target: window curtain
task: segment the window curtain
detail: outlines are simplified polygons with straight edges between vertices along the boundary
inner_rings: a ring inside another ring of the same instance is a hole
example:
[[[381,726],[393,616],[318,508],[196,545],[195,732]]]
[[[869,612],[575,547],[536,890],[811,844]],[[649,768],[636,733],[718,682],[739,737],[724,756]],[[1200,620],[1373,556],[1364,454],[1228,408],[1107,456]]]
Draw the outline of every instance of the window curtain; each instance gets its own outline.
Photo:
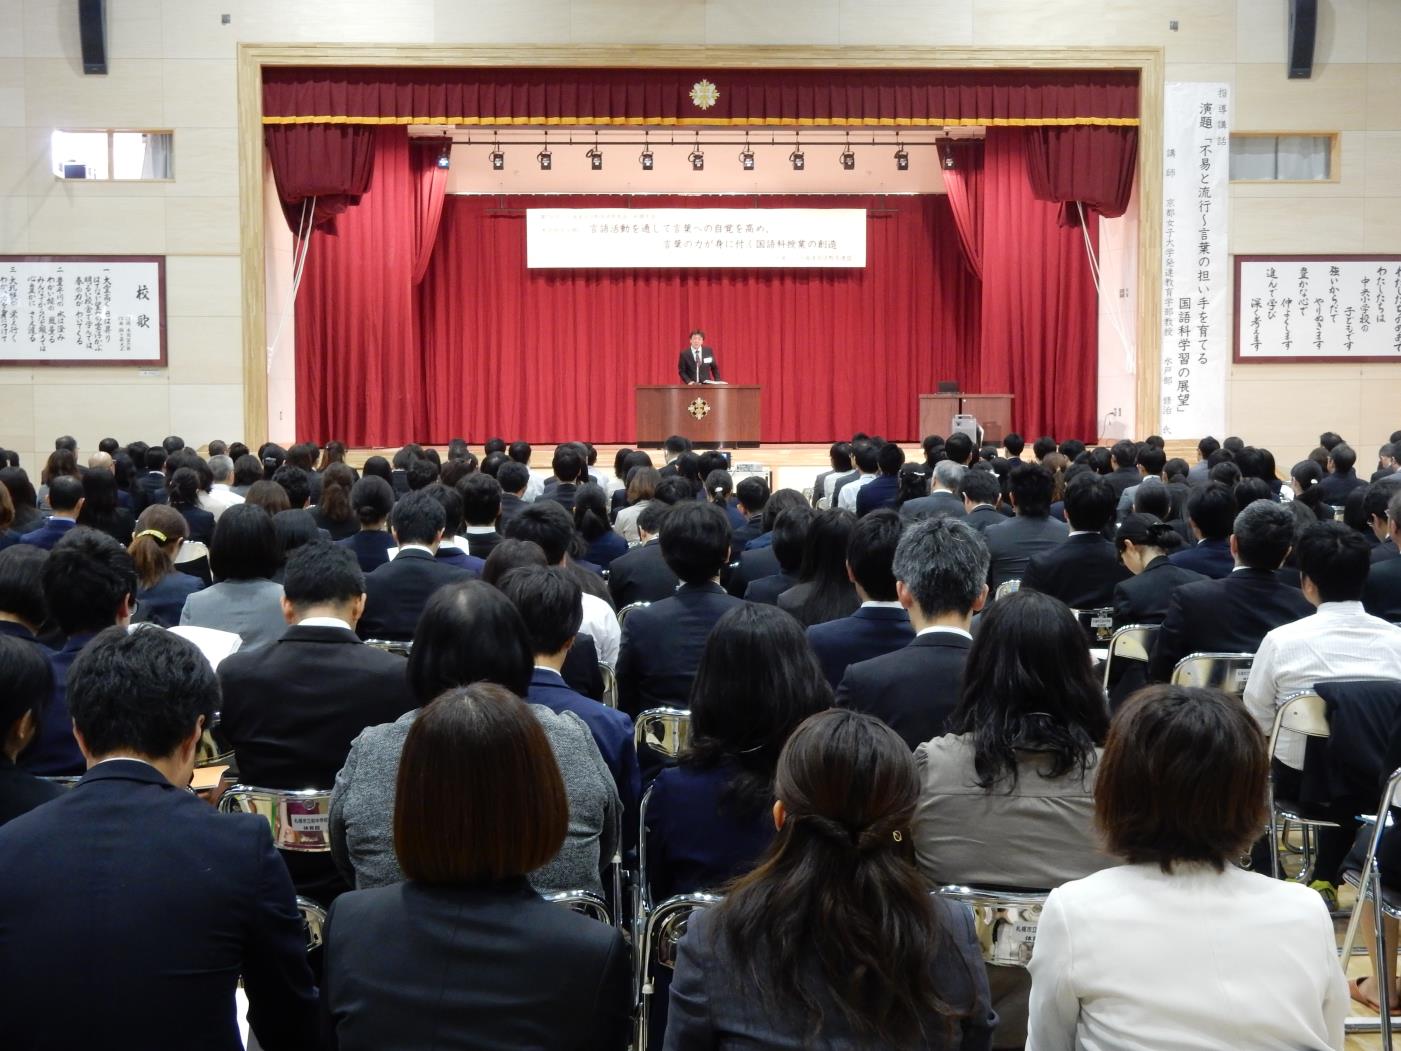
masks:
[[[965,260],[974,277],[982,278],[982,233],[983,227],[981,193],[983,170],[984,145],[980,140],[943,140],[937,146],[939,157],[944,166],[942,173],[949,202]]]
[[[376,128],[368,125],[297,124],[293,125],[268,125],[263,132],[279,197],[290,228],[297,233],[307,224],[303,220],[303,202],[315,199],[314,212],[309,218],[311,228],[323,226],[358,202],[369,186],[374,169]]]
[[[417,252],[416,180],[410,166],[410,150],[405,127],[369,128],[374,158],[373,177],[359,196],[359,203],[340,214],[331,226],[314,230],[296,306],[296,394],[298,435],[323,441],[333,437],[360,446],[398,445],[423,434],[426,379],[420,358],[413,281]],[[454,382],[456,370],[445,370],[441,382]]]
[[[1027,160],[1036,140],[1034,130],[990,128],[986,135],[982,186],[983,236],[983,272],[979,385],[985,393],[1011,392],[1015,397],[1013,412],[1016,429],[1022,434],[1091,437],[1097,434],[1095,414],[1097,374],[1097,298],[1080,228],[1059,225],[1061,205],[1033,197]],[[1097,243],[1098,222],[1088,222],[1091,238]]]
[[[635,440],[634,386],[675,383],[677,359],[691,327],[703,327],[727,382],[762,385],[761,436],[764,442],[822,442],[863,429],[896,440],[918,440],[917,395],[950,378],[969,384],[976,369],[978,289],[963,261],[952,213],[945,197],[763,197],[766,207],[868,207],[868,265],[863,269],[797,270],[528,270],[525,265],[525,208],[539,199],[453,196],[445,206],[439,244],[419,292],[427,384],[405,396],[427,402],[427,428],[414,436],[438,444],[459,433],[474,441],[499,433],[545,443],[573,437],[606,443]],[[751,199],[727,197],[648,198],[639,201],[649,207],[737,207]],[[550,207],[619,207],[621,198],[565,196],[548,200]]]
[[[446,191],[448,169],[438,166],[438,156],[443,144],[437,139],[426,142],[411,142],[409,153],[414,185],[414,208],[415,212],[413,285],[419,285],[423,280],[437,240]]]
[[[1062,203],[1061,222],[1067,226],[1079,226],[1078,201],[1087,213],[1093,211],[1106,218],[1119,218],[1127,209],[1133,188],[1138,140],[1137,127],[1088,127],[1066,126],[1028,128],[1023,132],[1027,145],[1027,170],[1032,191],[1038,199]]]

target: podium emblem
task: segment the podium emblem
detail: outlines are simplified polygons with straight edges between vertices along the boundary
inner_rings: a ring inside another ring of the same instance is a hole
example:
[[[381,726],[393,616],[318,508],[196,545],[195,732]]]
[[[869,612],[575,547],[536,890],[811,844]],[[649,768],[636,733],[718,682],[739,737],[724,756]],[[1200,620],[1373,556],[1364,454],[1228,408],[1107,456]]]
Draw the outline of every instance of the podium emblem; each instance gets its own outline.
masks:
[[[703,420],[711,411],[711,406],[704,399],[697,397],[688,405],[687,410],[697,421]]]

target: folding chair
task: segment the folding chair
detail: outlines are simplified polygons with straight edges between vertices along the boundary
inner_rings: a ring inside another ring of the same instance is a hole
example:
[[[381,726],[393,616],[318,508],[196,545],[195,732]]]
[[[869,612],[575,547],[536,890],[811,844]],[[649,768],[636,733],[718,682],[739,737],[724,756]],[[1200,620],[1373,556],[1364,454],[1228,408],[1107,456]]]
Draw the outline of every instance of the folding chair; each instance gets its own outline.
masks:
[[[300,914],[307,939],[307,951],[309,952],[320,947],[323,943],[323,929],[326,921],[327,911],[314,901],[299,895],[295,900]]]
[[[1268,830],[1270,844],[1272,875],[1281,879],[1280,838],[1284,827],[1292,824],[1301,828],[1303,839],[1303,866],[1297,880],[1307,883],[1315,854],[1311,833],[1312,828],[1339,828],[1338,824],[1330,820],[1308,816],[1298,801],[1280,799],[1276,796],[1274,780],[1271,776],[1269,787],[1270,808]],[[1270,759],[1274,760],[1281,740],[1286,734],[1301,738],[1327,739],[1329,735],[1326,703],[1315,691],[1301,691],[1286,698],[1277,710],[1268,742]]]
[[[961,903],[969,909],[985,963],[995,966],[1025,968],[1031,959],[1041,912],[1050,891],[1011,891],[961,885],[945,885],[934,892],[938,897]]]
[[[995,590],[994,602],[1018,591],[1021,586],[1021,581],[1018,577],[1017,579],[1011,579],[1001,582]]]
[[[1361,873],[1344,872],[1344,880],[1357,889],[1357,897],[1351,914],[1340,957],[1344,965],[1350,959],[1366,902],[1370,899],[1373,905],[1372,919],[1378,960],[1377,977],[1379,989],[1390,989],[1394,962],[1385,951],[1384,922],[1386,917],[1401,920],[1401,896],[1384,888],[1379,860],[1377,855],[1383,832],[1392,825],[1389,815],[1401,789],[1401,768],[1390,775],[1382,795],[1376,816],[1367,820],[1371,826],[1368,848]],[[1377,1023],[1384,1051],[1393,1051],[1393,1029],[1391,1012],[1382,1009]],[[1354,1024],[1350,1019],[1346,1027],[1348,1032],[1373,1031],[1370,1022]]]
[[[603,703],[608,707],[615,709],[618,707],[618,688],[616,674],[612,666],[605,663],[600,662],[598,666],[603,683]]]
[[[1239,698],[1243,694],[1253,662],[1254,653],[1198,652],[1182,658],[1174,668],[1170,683],[1175,686],[1212,688]]]
[[[62,788],[65,790],[70,790],[77,785],[82,778],[82,775],[51,775],[38,778]]]
[[[1154,625],[1133,624],[1124,626],[1115,631],[1109,642],[1107,658],[1105,662],[1103,684],[1107,691],[1122,675],[1125,662],[1148,663],[1154,638],[1159,628]]]
[[[690,919],[696,911],[712,906],[721,900],[720,896],[706,893],[693,893],[674,896],[659,904],[647,919],[640,951],[642,960],[641,972],[642,980],[637,1012],[634,1051],[647,1051],[649,1018],[654,987],[654,977],[661,969],[674,970],[677,956],[677,946],[686,929]]]
[[[318,853],[330,851],[329,827],[331,792],[322,789],[282,790],[235,784],[227,789],[220,800],[219,811],[226,813],[251,813],[267,819],[277,849],[295,852]]]
[[[645,748],[658,753],[674,761],[689,743],[690,727],[690,711],[682,709],[666,707],[643,710],[635,719],[635,747],[640,755]]]
[[[1113,624],[1113,607],[1108,607],[1080,610],[1072,609],[1091,647],[1106,646],[1112,639],[1114,633]]]
[[[612,923],[607,904],[600,896],[592,892],[578,889],[544,895],[544,900],[559,905],[608,925]]]
[[[623,626],[628,616],[637,610],[648,607],[651,603],[644,601],[640,601],[625,605],[617,611],[617,615],[620,627]]]
[[[412,640],[394,640],[372,639],[366,640],[365,644],[387,652],[397,654],[406,658],[410,655],[412,647]]]

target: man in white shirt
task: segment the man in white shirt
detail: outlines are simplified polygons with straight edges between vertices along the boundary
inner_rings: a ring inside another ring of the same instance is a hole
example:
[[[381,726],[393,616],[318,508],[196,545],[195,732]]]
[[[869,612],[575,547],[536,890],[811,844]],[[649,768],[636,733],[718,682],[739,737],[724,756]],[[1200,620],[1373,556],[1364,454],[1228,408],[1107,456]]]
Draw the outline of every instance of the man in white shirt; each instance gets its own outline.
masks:
[[[217,521],[226,508],[245,502],[243,497],[233,492],[231,487],[234,473],[232,460],[226,455],[217,455],[210,458],[208,466],[213,478],[213,483],[209,492],[201,492],[198,500],[200,507],[210,512]]]
[[[857,477],[843,485],[837,495],[837,507],[855,513],[857,495],[860,489],[878,477],[879,465],[879,449],[869,441],[854,446],[853,455],[858,471]]]
[[[532,503],[543,494],[547,475],[542,475],[530,470],[528,480],[523,498],[526,503]],[[511,443],[508,449],[508,455],[510,459],[525,466],[529,471],[529,465],[532,449],[528,442],[516,441]]]
[[[1303,595],[1318,608],[1315,614],[1270,630],[1259,646],[1243,696],[1246,707],[1268,735],[1278,707],[1291,695],[1313,688],[1321,680],[1342,678],[1401,679],[1401,628],[1366,613],[1361,602],[1370,566],[1370,551],[1363,536],[1340,522],[1321,522],[1308,528],[1296,544]],[[1297,798],[1304,758],[1303,737],[1282,734],[1272,769],[1277,793],[1283,798]],[[1313,883],[1324,893],[1335,888],[1337,872],[1353,836],[1345,830],[1321,829]]]

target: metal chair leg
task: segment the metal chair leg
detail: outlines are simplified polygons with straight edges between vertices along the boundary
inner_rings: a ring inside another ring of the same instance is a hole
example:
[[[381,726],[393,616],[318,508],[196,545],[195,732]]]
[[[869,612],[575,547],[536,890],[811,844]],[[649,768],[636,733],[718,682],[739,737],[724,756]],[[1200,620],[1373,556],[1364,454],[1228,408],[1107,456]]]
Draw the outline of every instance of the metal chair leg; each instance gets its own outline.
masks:
[[[1379,869],[1374,867],[1371,874],[1371,892],[1373,900],[1373,912],[1377,952],[1377,979],[1380,1004],[1380,1032],[1383,1051],[1393,1051],[1391,1010],[1389,1005],[1390,997],[1392,962],[1385,941],[1385,915]]]

